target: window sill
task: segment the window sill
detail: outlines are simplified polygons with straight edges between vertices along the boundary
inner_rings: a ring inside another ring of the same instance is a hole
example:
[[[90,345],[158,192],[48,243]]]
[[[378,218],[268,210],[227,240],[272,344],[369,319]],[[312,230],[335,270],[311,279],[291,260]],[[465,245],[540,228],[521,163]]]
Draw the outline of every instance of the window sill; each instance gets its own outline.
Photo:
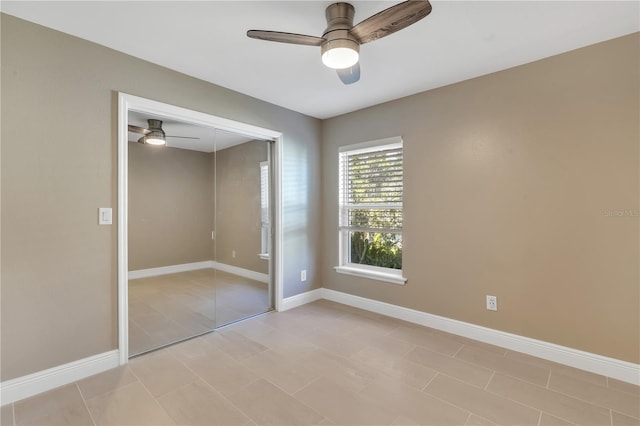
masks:
[[[338,266],[334,267],[335,271],[342,274],[350,275],[381,281],[392,283],[392,284],[403,285],[406,283],[407,279],[400,275],[375,271],[367,270],[359,268],[344,266]]]
[[[269,254],[261,253],[262,254],[258,254],[258,257],[263,260],[269,260]]]

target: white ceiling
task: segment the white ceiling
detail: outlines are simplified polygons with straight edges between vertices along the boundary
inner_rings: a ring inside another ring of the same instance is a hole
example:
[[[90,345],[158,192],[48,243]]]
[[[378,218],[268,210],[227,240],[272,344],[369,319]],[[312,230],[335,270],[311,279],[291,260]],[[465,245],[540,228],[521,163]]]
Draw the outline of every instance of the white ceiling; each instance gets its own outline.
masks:
[[[210,153],[251,141],[256,139],[247,136],[209,127],[192,124],[179,121],[172,118],[159,116],[130,110],[128,114],[128,120],[129,124],[144,128],[148,128],[148,119],[157,119],[162,120],[162,128],[166,134],[166,146],[176,148],[205,152]],[[142,135],[134,132],[128,132],[128,138],[129,142],[137,142]],[[190,137],[196,139],[178,138],[174,136]]]
[[[0,1],[3,12],[83,38],[184,73],[314,117],[326,118],[511,67],[631,33],[640,30],[640,1],[498,1],[434,1],[431,15],[404,30],[361,47],[362,79],[357,83],[347,87],[340,82],[334,71],[322,66],[319,47],[300,46],[249,39],[245,34],[248,29],[276,30],[321,36],[326,25],[324,10],[332,1],[102,1],[39,1]],[[355,23],[398,2],[394,1],[353,1],[356,10]]]

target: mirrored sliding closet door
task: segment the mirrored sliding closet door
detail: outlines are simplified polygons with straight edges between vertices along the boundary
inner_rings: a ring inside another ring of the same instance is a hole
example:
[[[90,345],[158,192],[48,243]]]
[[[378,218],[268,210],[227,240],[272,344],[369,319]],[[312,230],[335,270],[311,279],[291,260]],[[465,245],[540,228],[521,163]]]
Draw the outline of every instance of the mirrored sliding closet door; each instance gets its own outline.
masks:
[[[262,313],[272,309],[271,238],[271,142],[253,139],[246,136],[129,110],[128,179],[128,300],[129,356],[134,356],[212,331],[217,327]]]

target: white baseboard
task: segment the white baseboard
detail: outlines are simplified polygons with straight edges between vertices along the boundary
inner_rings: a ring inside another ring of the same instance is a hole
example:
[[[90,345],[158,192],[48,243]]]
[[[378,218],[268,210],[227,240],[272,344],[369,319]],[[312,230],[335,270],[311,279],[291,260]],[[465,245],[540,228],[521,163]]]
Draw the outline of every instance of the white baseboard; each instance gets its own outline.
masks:
[[[139,270],[129,271],[128,274],[128,279],[135,279],[144,278],[163,275],[209,268],[213,268],[212,261],[201,261],[192,263],[173,265]]]
[[[211,265],[210,267],[215,269],[235,275],[261,282],[267,284],[269,283],[269,275],[231,265],[220,263],[215,261],[211,261]]]
[[[269,283],[269,278],[268,274],[261,273],[231,265],[221,263],[210,260],[206,261],[184,264],[172,265],[161,267],[138,270],[128,271],[128,279],[137,279],[176,273],[204,269],[215,269],[264,283]]]
[[[318,300],[322,298],[322,289],[315,289],[310,291],[293,296],[289,297],[283,299],[279,311],[285,311]]]
[[[321,298],[436,329],[509,349],[598,374],[610,377],[640,386],[640,365],[571,348],[477,325],[399,306],[328,289],[322,288],[288,298],[284,300],[285,310],[308,303]]]
[[[119,350],[113,350],[52,368],[0,383],[0,405],[8,404],[82,379],[119,366]]]

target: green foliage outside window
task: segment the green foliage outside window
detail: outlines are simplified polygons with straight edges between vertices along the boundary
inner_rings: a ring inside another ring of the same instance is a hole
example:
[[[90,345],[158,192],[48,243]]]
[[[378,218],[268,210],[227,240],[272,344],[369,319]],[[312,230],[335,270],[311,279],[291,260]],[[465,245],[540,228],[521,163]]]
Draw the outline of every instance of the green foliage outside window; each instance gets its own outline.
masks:
[[[351,247],[351,263],[361,264],[396,269],[402,269],[402,243],[400,234],[389,234],[365,232],[352,232],[350,237]]]

